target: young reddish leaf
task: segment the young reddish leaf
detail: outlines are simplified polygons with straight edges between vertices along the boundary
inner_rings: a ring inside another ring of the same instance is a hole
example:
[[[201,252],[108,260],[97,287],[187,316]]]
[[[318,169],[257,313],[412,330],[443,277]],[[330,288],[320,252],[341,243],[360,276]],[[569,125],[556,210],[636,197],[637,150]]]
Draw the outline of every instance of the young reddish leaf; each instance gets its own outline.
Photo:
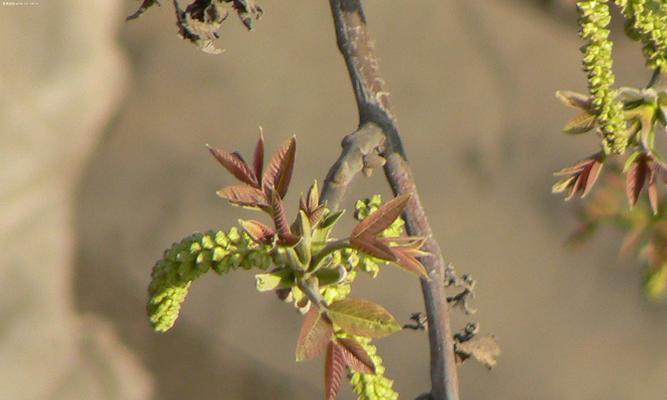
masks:
[[[283,147],[274,154],[266,170],[262,179],[263,184],[266,190],[272,188],[277,191],[281,198],[284,198],[288,188],[291,178],[295,160],[296,142],[294,135],[290,140],[283,145]]]
[[[264,243],[268,242],[272,239],[275,234],[275,230],[272,228],[258,221],[254,220],[238,220],[242,227],[255,242],[260,243]]]
[[[331,340],[333,335],[333,326],[329,320],[318,308],[314,307],[306,314],[301,329],[297,343],[296,354],[296,361],[298,362],[314,358],[320,355],[326,349],[327,345]]]
[[[287,218],[287,214],[285,210],[281,199],[276,191],[272,190],[270,194],[273,220],[278,234],[283,243],[289,244],[295,244],[298,240],[295,235],[292,234]]]
[[[585,133],[589,131],[595,127],[596,116],[587,112],[583,112],[570,119],[566,124],[563,129],[564,132],[568,134],[578,134]]]
[[[658,214],[658,196],[656,180],[656,168],[654,164],[649,168],[648,187],[648,194],[651,207],[655,216]]]
[[[336,340],[343,348],[347,366],[354,371],[367,374],[375,374],[375,365],[368,353],[364,349],[356,340],[349,338],[341,338]]]
[[[253,167],[254,173],[259,185],[261,186],[262,182],[261,183],[263,169],[264,157],[264,143],[263,134],[260,128],[260,136],[257,142],[254,153],[253,160]]]
[[[258,207],[260,208],[268,206],[264,193],[258,189],[243,185],[236,185],[223,188],[217,192],[217,195],[227,200],[233,204],[248,207]]]
[[[363,237],[353,237],[350,241],[351,248],[352,247],[359,250],[371,256],[384,260],[394,262],[398,260],[397,255],[393,253],[391,248],[390,248],[379,240],[373,237],[361,236]]]
[[[589,96],[569,91],[557,91],[556,96],[561,102],[567,106],[580,109],[586,111],[590,111],[592,108],[592,98]]]
[[[331,320],[349,334],[368,337],[383,337],[395,332],[401,330],[401,326],[397,323],[395,319],[384,307],[366,300],[348,298],[331,304],[328,309],[328,315]]]
[[[316,180],[313,184],[309,189],[307,196],[307,205],[309,213],[313,212],[320,206],[319,201],[319,190],[318,185]]]
[[[422,277],[429,279],[427,272],[424,266],[411,254],[411,250],[401,247],[392,247],[391,250],[398,259],[399,260],[394,263],[407,271],[414,273]]]
[[[220,162],[220,164],[234,176],[242,182],[254,187],[259,187],[258,181],[253,171],[252,172],[239,153],[231,153],[223,149],[216,149],[208,146],[210,153]]]
[[[346,362],[343,348],[332,340],[328,345],[325,366],[325,396],[326,400],[335,400],[339,391],[346,372]]]
[[[583,184],[583,189],[581,197],[585,197],[590,191],[596,182],[599,176],[605,162],[598,157],[593,159],[588,169],[585,184]]]
[[[639,156],[636,160],[630,167],[626,174],[626,194],[631,207],[635,205],[638,200],[639,195],[645,183],[647,172],[647,166],[645,156]]]
[[[351,235],[352,237],[369,236],[374,236],[381,232],[391,225],[401,214],[412,194],[408,193],[397,196],[383,205],[360,222],[353,230]]]

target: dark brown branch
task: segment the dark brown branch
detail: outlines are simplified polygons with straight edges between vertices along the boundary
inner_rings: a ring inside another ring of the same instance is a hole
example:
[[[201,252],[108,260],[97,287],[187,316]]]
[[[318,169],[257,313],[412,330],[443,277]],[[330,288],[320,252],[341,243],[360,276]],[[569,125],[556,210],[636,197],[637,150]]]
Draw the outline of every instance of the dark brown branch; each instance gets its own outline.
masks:
[[[432,232],[425,215],[410,168],[407,162],[394,116],[391,111],[389,96],[379,70],[360,0],[330,0],[336,32],[338,46],[345,60],[354,91],[360,117],[359,130],[346,138],[343,143],[343,153],[329,172],[323,191],[323,198],[327,200],[330,207],[337,208],[345,189],[356,173],[363,168],[363,153],[369,151],[368,141],[362,138],[369,132],[379,130],[385,138],[381,148],[386,159],[385,173],[394,193],[414,193],[404,214],[409,235],[429,237],[424,248],[432,255],[420,259],[428,270],[431,280],[420,279],[428,321],[431,362],[431,398],[435,400],[459,400],[458,377],[455,361],[452,334],[449,322],[448,308],[443,286],[445,265],[439,245],[432,237]],[[381,144],[376,135],[372,135],[374,147]]]

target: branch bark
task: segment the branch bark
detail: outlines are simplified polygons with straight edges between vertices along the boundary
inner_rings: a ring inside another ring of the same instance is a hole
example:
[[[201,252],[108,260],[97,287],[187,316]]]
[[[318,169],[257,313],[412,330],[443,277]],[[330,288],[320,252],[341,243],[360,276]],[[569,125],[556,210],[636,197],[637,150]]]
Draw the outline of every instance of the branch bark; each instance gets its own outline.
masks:
[[[331,209],[337,209],[347,187],[357,173],[364,168],[365,157],[374,152],[380,152],[386,160],[384,167],[385,174],[394,194],[409,193],[413,194],[404,214],[407,230],[410,235],[429,237],[424,247],[431,255],[421,259],[429,274],[431,280],[420,279],[428,322],[431,366],[431,398],[435,400],[459,400],[457,367],[455,363],[453,338],[449,321],[448,307],[444,290],[444,277],[445,265],[439,245],[432,237],[432,232],[419,197],[414,179],[405,154],[395,118],[392,114],[389,95],[385,88],[385,82],[381,77],[371,38],[367,28],[366,20],[360,0],[330,0],[338,46],[347,66],[355,96],[359,115],[359,129],[345,138],[342,144],[343,150],[339,158],[329,171],[323,188],[322,197]]]

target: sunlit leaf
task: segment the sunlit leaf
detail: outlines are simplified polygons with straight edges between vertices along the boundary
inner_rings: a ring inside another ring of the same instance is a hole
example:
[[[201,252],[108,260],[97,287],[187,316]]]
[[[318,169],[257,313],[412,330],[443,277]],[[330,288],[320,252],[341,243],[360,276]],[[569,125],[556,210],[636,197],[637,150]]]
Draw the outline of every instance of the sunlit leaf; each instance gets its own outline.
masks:
[[[350,240],[350,244],[352,247],[361,251],[368,255],[387,261],[397,261],[398,259],[396,254],[386,245],[379,240],[373,237],[361,236],[363,237],[354,237]]]
[[[327,348],[327,344],[333,339],[333,327],[327,316],[315,307],[310,309],[304,318],[303,324],[298,338],[296,352],[296,361],[301,361],[311,359],[320,355]]]
[[[346,362],[343,348],[335,342],[331,341],[327,349],[327,353],[325,365],[325,400],[335,400],[339,391],[346,372]]]
[[[262,178],[264,159],[264,140],[263,135],[260,128],[260,136],[257,142],[254,153],[253,158],[253,170],[256,177],[258,181]],[[260,184],[261,186],[261,182],[257,182]]]
[[[580,109],[586,111],[590,111],[592,107],[592,100],[590,96],[582,94],[569,91],[557,91],[556,96],[561,102],[567,106]]]
[[[262,181],[267,190],[272,187],[279,195],[281,199],[284,197],[287,191],[291,178],[295,160],[296,140],[294,136],[293,136],[274,154],[264,174]]]
[[[223,149],[218,149],[209,147],[209,150],[214,157],[219,161],[222,166],[226,169],[234,176],[242,182],[254,187],[259,187],[258,181],[254,173],[239,154],[235,152],[231,153]]]
[[[358,342],[351,338],[340,338],[336,340],[343,348],[347,366],[354,371],[369,374],[375,373],[375,366],[373,361],[370,356]]]
[[[268,205],[264,193],[258,189],[244,185],[237,185],[223,188],[217,192],[218,196],[227,200],[231,203],[237,205],[249,207],[267,207]]]
[[[370,236],[374,236],[385,230],[388,227],[398,218],[406,206],[411,196],[410,192],[396,197],[384,204],[374,212],[369,215],[355,226],[350,237]]]
[[[589,131],[595,127],[596,117],[595,115],[583,112],[570,119],[565,125],[563,129],[564,132],[570,134],[578,134],[585,133]]]
[[[255,274],[256,282],[256,287],[259,292],[290,288],[295,285],[295,279],[294,272],[287,268],[268,273]]]
[[[265,243],[270,242],[275,234],[275,230],[272,228],[258,221],[254,220],[238,220],[241,226],[255,242],[260,243]]]
[[[626,194],[631,207],[637,203],[639,195],[645,183],[648,170],[645,157],[643,155],[637,158],[635,162],[631,164],[629,169],[626,174]]]
[[[370,337],[383,337],[395,332],[399,331],[401,327],[394,318],[384,307],[366,300],[356,299],[346,299],[333,303],[328,308],[328,314],[331,320],[346,332],[354,335]]]
[[[419,276],[429,279],[427,271],[422,263],[417,260],[411,253],[409,249],[404,248],[400,247],[392,247],[391,249],[392,253],[399,259],[394,263],[403,269],[409,272],[415,273]]]

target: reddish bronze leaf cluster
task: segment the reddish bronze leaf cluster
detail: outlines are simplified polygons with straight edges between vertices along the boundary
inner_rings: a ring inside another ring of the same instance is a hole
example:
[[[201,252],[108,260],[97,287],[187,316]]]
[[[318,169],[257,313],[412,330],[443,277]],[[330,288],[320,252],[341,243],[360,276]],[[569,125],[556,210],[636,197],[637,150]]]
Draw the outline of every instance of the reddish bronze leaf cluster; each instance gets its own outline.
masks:
[[[640,194],[643,188],[647,187],[649,201],[654,214],[658,213],[659,204],[657,182],[661,178],[664,182],[667,178],[666,169],[663,163],[659,161],[650,155],[642,152],[632,153],[626,162],[626,166],[624,170],[626,173],[626,193],[630,206],[634,206],[637,202]]]
[[[600,152],[580,161],[574,165],[563,169],[555,174],[557,176],[565,176],[551,188],[554,193],[568,192],[565,200],[569,200],[575,195],[580,192],[582,198],[588,194],[594,185],[598,178],[602,169],[604,162],[604,154]]]
[[[427,278],[429,277],[423,265],[415,257],[425,256],[429,254],[421,250],[426,238],[416,237],[389,238],[381,237],[382,232],[390,226],[402,213],[411,197],[411,194],[404,194],[396,197],[383,205],[360,222],[353,230],[350,237],[350,243],[352,247],[372,256],[384,260],[392,262],[409,271]]]
[[[297,239],[291,231],[282,201],[288,190],[292,175],[295,161],[296,143],[295,136],[288,140],[272,157],[264,171],[264,141],[261,135],[256,144],[251,168],[238,152],[230,152],[224,149],[208,147],[211,153],[241,184],[225,187],[217,192],[219,196],[238,206],[260,209],[268,213],[273,217],[275,229],[260,222],[252,220],[243,222],[243,226],[251,237],[258,242],[270,242],[276,234],[282,244],[295,244]]]
[[[326,350],[325,373],[325,391],[327,400],[332,400],[336,398],[341,386],[342,380],[345,376],[348,368],[353,371],[370,374],[375,373],[375,366],[371,358],[358,341],[352,338],[337,338],[334,333],[333,324],[324,311],[312,308],[305,316],[297,344],[297,361],[309,360],[318,356]]]

